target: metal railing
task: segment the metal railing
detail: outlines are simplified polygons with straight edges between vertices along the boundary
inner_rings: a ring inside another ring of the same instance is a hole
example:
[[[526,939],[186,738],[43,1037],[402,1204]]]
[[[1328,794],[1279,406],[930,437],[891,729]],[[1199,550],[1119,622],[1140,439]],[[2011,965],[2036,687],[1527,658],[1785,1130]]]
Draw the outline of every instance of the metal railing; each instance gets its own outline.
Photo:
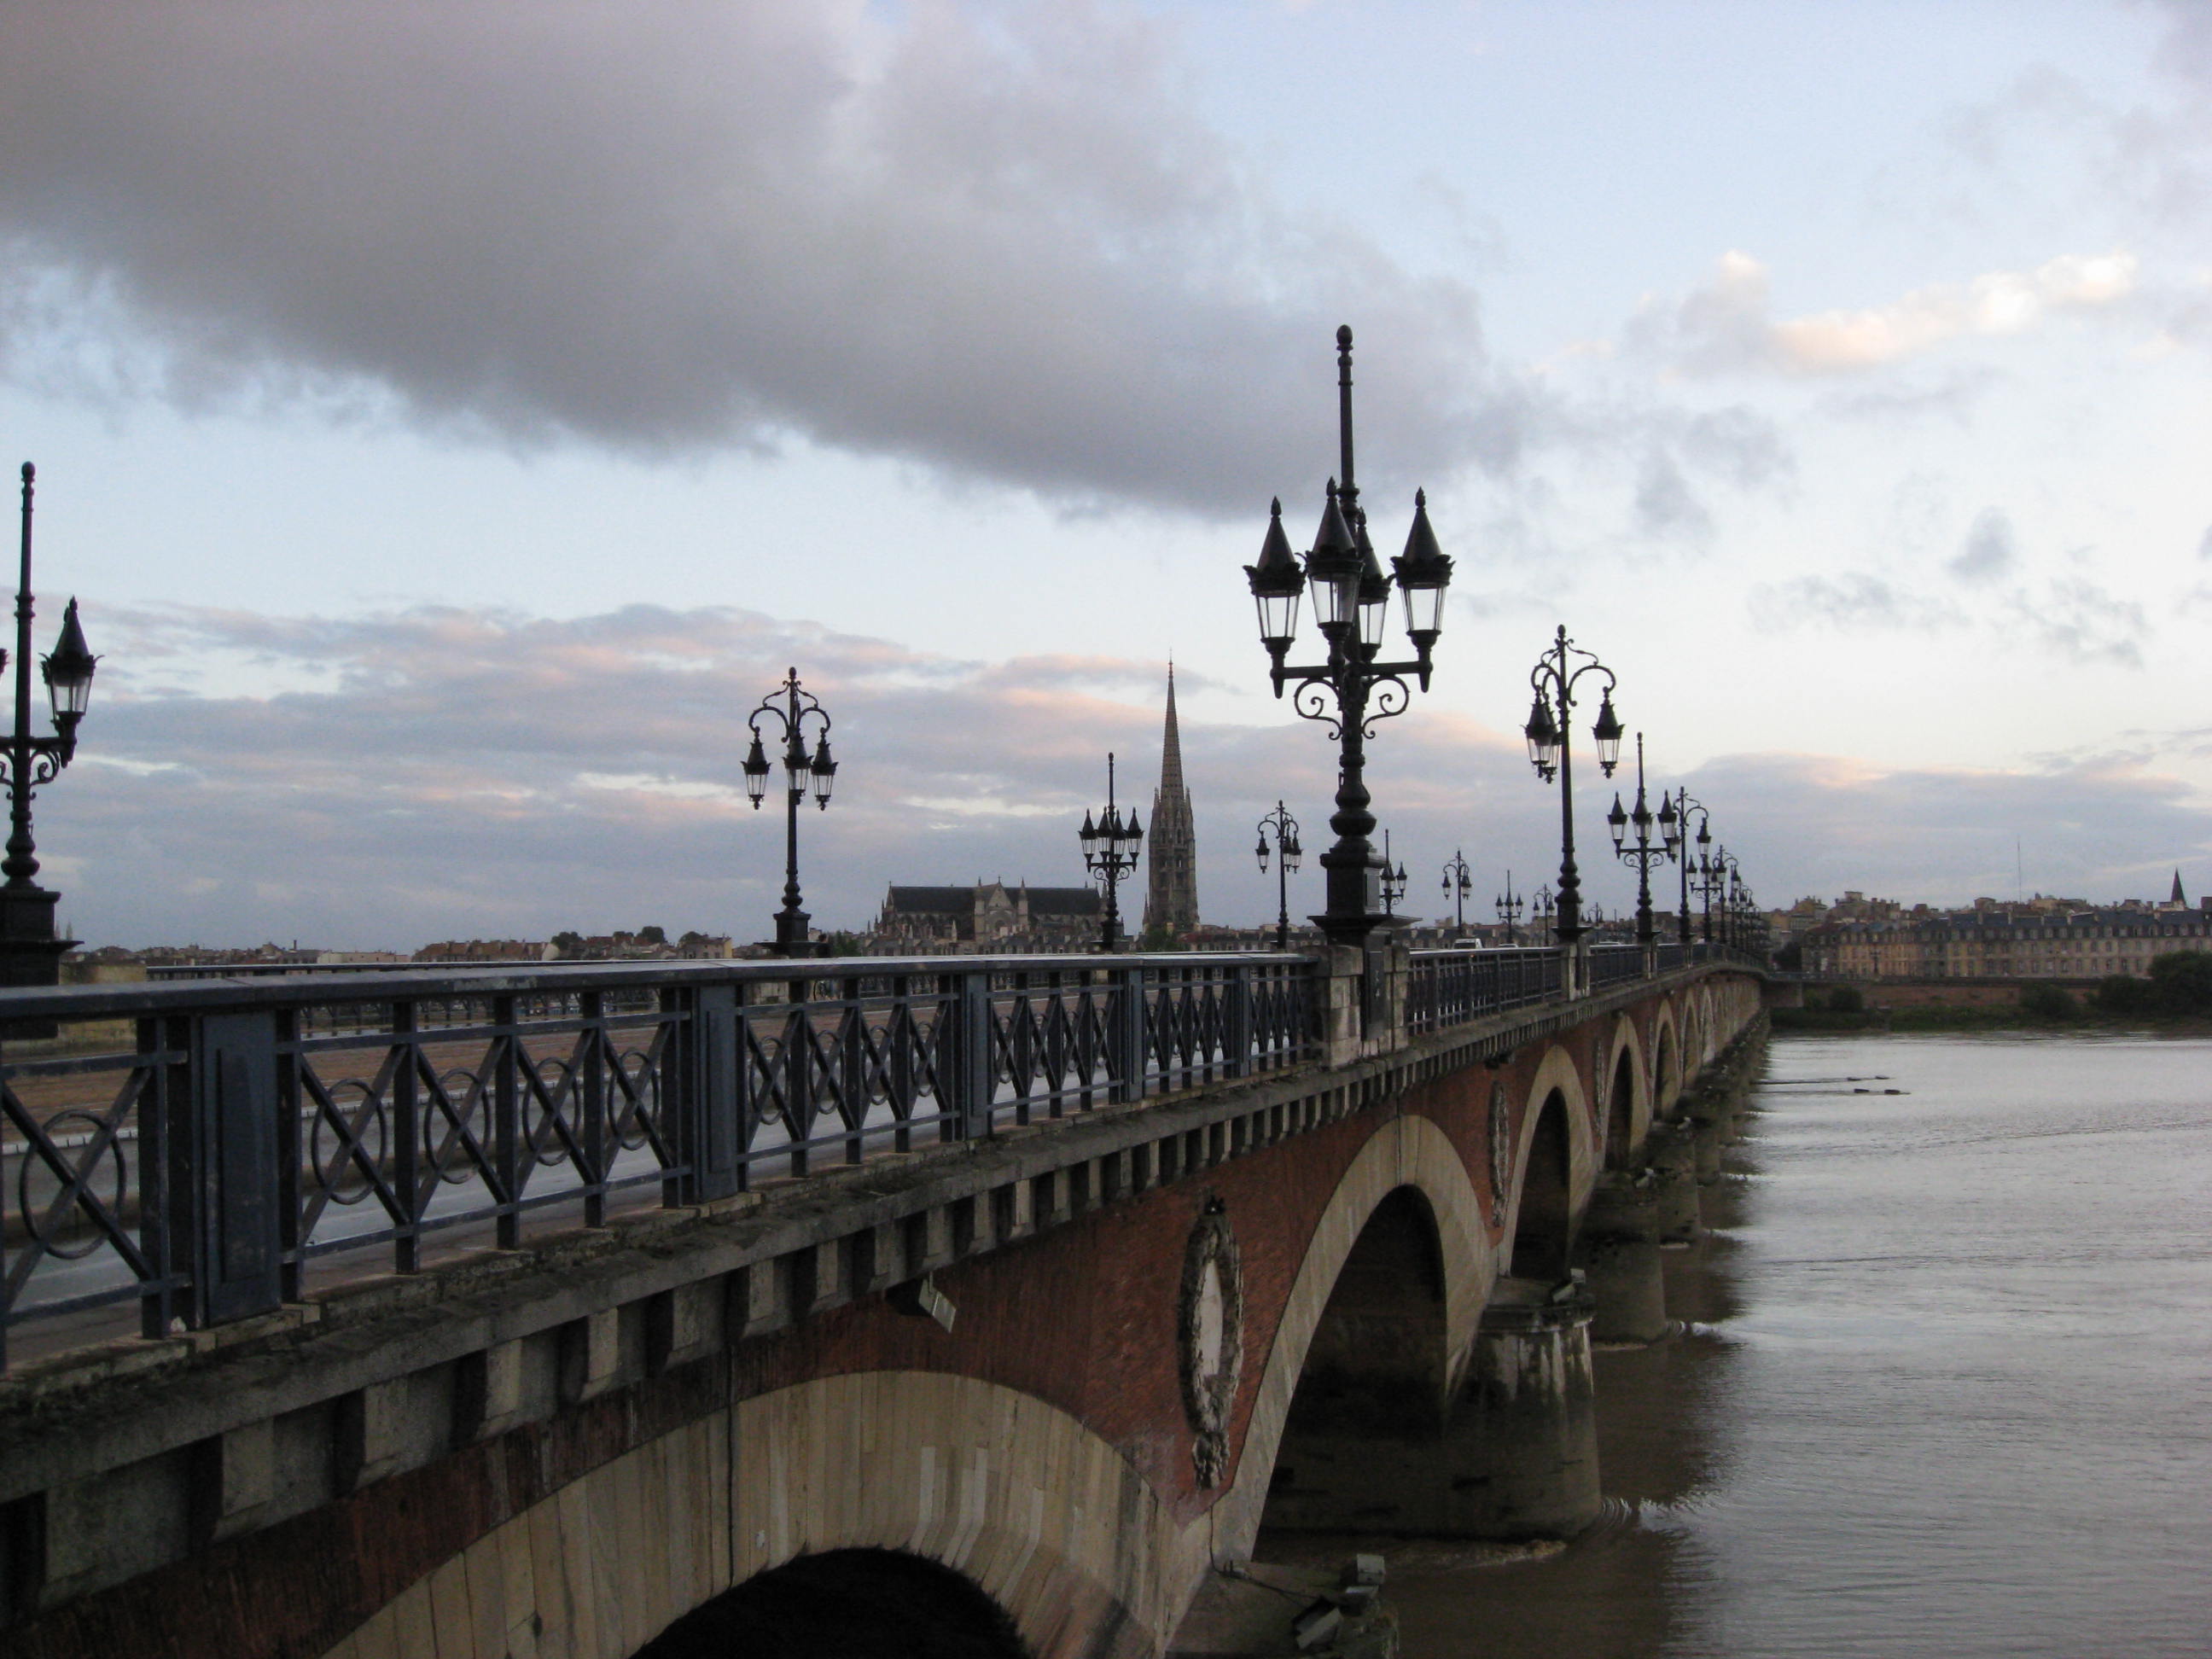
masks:
[[[419,1269],[461,1250],[517,1248],[529,1234],[605,1224],[612,1210],[692,1205],[872,1158],[1279,1070],[1320,1059],[1323,966],[1300,955],[854,958],[817,962],[588,963],[42,988],[0,993],[0,1370],[11,1355],[137,1331],[148,1337],[252,1317],[345,1278]],[[1551,947],[1413,952],[1407,1010],[1408,1033],[1425,1034],[1561,995],[1559,953]],[[1593,949],[1591,985],[1622,983],[1644,971],[1635,946]],[[1660,947],[1659,969],[1747,954],[1703,945]]]
[[[696,1204],[813,1170],[1300,1064],[1318,1054],[1316,964],[1292,955],[1157,956],[623,964],[70,988],[11,992],[0,998],[0,1367],[17,1327],[88,1340],[135,1301],[145,1336],[246,1318],[300,1298],[322,1267],[346,1275],[419,1270],[434,1249],[515,1248],[528,1231],[604,1224],[611,1207]],[[68,1031],[136,1031],[129,1052],[69,1052]]]

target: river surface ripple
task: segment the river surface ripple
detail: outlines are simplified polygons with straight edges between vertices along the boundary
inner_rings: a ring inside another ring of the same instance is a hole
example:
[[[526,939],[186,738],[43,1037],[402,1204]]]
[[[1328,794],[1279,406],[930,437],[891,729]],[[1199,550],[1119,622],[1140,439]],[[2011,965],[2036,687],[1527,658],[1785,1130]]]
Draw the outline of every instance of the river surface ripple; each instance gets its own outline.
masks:
[[[1408,1659],[1806,1656],[1956,1659],[2212,1655],[2212,1042],[2202,1038],[1889,1036],[1778,1038],[1723,1188],[1707,1189],[1708,1243],[1668,1257],[1670,1311],[1697,1322],[1681,1340],[1599,1356],[1601,1433],[1608,1514],[1592,1533],[1550,1559],[1501,1567],[1440,1545],[1388,1545]]]

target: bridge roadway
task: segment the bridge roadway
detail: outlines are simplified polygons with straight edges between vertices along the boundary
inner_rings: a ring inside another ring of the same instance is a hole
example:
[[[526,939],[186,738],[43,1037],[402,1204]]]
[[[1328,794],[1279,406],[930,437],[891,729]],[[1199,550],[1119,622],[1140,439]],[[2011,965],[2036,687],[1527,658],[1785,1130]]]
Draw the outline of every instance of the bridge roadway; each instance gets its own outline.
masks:
[[[1724,955],[1600,953],[1564,997],[1553,952],[1421,952],[1024,959],[624,967],[15,992],[1,1001],[0,1101],[9,1161],[0,1291],[15,1358],[0,1382],[0,1635],[10,1656],[663,1656],[708,1650],[797,1594],[1008,1640],[1038,1655],[1158,1655],[1215,1568],[1248,1557],[1260,1526],[1499,1538],[1572,1533],[1597,1504],[1588,1342],[1663,1330],[1657,1249],[1697,1228],[1697,1180],[1726,1129],[1727,1080],[1757,1046],[1764,971]],[[131,1050],[95,1055],[31,1037],[41,1023],[137,1033]]]

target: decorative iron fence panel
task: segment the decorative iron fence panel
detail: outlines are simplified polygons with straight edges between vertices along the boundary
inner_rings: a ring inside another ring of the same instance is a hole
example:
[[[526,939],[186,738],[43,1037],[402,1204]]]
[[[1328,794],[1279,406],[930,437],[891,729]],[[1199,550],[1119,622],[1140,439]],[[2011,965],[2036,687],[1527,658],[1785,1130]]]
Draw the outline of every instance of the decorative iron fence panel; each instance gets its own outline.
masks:
[[[1442,1030],[1495,1012],[1559,996],[1560,990],[1559,955],[1552,946],[1492,950],[1424,951],[1413,953],[1408,994],[1408,1028],[1416,1034]]]
[[[1182,955],[638,964],[204,981],[6,993],[0,1006],[0,1367],[27,1334],[39,1349],[115,1335],[114,1316],[134,1302],[147,1336],[252,1316],[343,1274],[417,1271],[441,1251],[520,1246],[527,1234],[601,1224],[624,1205],[696,1203],[816,1170],[1300,1064],[1318,1054],[1317,967],[1302,957]],[[16,1025],[137,1030],[132,1052],[82,1054],[6,1036]]]

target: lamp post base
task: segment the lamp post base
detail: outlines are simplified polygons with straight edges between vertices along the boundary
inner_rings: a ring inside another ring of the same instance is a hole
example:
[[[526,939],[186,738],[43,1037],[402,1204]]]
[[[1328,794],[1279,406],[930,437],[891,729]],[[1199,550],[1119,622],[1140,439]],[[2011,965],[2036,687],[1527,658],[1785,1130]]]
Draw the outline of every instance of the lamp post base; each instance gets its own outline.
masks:
[[[33,886],[0,888],[0,987],[14,988],[58,984],[60,958],[80,941],[57,937],[54,915],[59,894]]]
[[[775,936],[771,947],[777,956],[788,958],[807,957],[818,954],[818,947],[810,936],[810,915],[803,910],[788,909],[779,911],[775,916]]]

